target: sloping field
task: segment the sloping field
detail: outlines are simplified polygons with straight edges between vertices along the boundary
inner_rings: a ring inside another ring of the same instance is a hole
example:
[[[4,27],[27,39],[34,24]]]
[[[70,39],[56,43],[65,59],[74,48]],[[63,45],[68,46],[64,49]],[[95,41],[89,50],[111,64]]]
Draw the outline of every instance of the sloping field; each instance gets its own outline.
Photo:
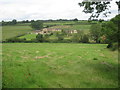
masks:
[[[4,43],[3,46],[3,75],[3,87],[10,88],[110,88],[117,87],[118,81],[118,55],[117,51],[111,51],[107,49],[106,48],[106,44],[78,44],[54,43],[8,43],[10,44]]]
[[[20,35],[31,31],[33,29],[29,26],[3,26],[2,29],[2,38],[3,40],[7,39]]]
[[[57,29],[56,28],[64,30],[82,30],[86,33],[88,33],[90,29],[90,26],[92,25],[63,25],[59,26],[54,26],[49,28]]]

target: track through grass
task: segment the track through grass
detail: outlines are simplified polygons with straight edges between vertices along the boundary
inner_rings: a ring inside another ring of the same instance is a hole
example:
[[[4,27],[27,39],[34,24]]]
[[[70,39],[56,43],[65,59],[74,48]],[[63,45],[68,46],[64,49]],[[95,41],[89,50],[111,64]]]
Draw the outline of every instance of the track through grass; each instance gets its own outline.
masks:
[[[116,51],[111,51],[107,49],[106,48],[106,44],[82,44],[52,43],[8,43],[3,44],[3,55],[2,53],[3,59],[3,87],[6,88],[113,88],[117,87],[118,81],[118,52]]]

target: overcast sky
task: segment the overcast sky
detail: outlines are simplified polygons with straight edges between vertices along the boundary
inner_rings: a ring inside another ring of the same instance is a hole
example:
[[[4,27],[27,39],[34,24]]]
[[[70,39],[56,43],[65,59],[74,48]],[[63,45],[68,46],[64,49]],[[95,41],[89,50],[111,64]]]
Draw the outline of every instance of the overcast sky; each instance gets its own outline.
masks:
[[[56,19],[71,19],[78,18],[80,20],[87,20],[89,18],[90,14],[84,14],[86,13],[82,12],[83,8],[79,8],[81,7],[77,4],[82,1],[80,0],[0,0],[0,21],[3,20],[10,20],[14,19],[21,20],[34,20],[32,19],[36,20],[39,19],[39,20]],[[117,14],[118,14],[117,6],[115,2],[117,0],[113,0],[111,6],[112,6],[110,10],[112,11],[110,12],[112,12],[110,16],[104,19],[109,19],[113,17]]]

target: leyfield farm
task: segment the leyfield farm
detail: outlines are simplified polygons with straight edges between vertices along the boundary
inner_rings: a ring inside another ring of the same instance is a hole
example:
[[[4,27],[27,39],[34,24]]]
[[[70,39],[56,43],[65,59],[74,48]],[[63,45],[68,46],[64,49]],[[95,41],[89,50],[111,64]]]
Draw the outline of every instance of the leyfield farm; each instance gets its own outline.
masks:
[[[118,87],[118,50],[117,43],[114,36],[117,32],[115,31],[114,35],[107,33],[109,32],[105,30],[110,28],[105,26],[109,25],[112,29],[116,30],[112,25],[114,26],[114,21],[117,19],[112,19],[111,21],[94,21],[90,22],[86,20],[87,21],[73,20],[67,21],[61,20],[55,21],[57,20],[49,21],[51,20],[46,21],[42,21],[42,22],[43,28],[39,29],[32,28],[31,23],[36,22],[41,22],[41,21],[25,22],[19,22],[13,25],[7,25],[3,21],[2,32],[2,40],[3,44],[2,45],[3,49],[2,56],[2,84],[3,88],[102,88],[114,88]],[[114,41],[110,41],[112,36]],[[115,17],[115,18],[119,18],[119,15]]]

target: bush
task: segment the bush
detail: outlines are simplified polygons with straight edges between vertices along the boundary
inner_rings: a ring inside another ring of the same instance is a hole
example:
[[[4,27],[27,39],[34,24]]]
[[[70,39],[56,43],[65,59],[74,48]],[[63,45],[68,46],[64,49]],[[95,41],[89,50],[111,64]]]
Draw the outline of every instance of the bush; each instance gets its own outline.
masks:
[[[58,41],[60,41],[64,40],[64,37],[62,36],[58,36]]]
[[[102,30],[101,24],[93,24],[92,26],[91,24],[90,31],[91,36],[93,39],[94,40],[96,41],[96,43],[100,43],[99,39],[101,36],[101,28]]]
[[[74,34],[71,39],[71,41],[75,43],[79,43],[81,38],[78,36],[80,35]]]
[[[69,39],[65,39],[60,42],[62,43],[69,43],[73,42]]]
[[[36,40],[39,42],[43,42],[43,35],[42,34],[38,34],[36,37]]]
[[[31,27],[34,29],[39,30],[43,28],[43,23],[40,21],[36,21],[31,23]]]
[[[89,41],[88,35],[84,35],[81,41],[84,43],[88,43]]]
[[[13,42],[11,43],[18,42],[26,42],[26,38],[22,38],[22,39],[15,37],[13,38],[8,39],[4,42]]]
[[[112,50],[114,51],[118,49],[118,43],[113,43],[112,46]]]

